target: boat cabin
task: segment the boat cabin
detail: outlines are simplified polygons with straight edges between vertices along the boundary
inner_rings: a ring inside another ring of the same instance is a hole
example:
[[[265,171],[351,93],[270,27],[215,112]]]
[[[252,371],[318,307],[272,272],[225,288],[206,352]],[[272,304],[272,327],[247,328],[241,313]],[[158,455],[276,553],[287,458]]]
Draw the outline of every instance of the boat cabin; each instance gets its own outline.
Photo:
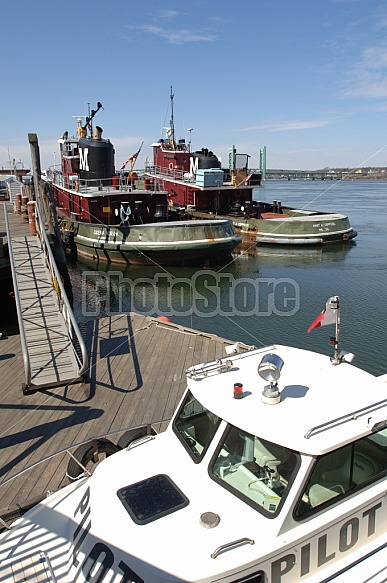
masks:
[[[99,464],[90,478],[80,473],[73,484],[53,494],[2,537],[0,549],[9,557],[2,565],[5,572],[30,550],[37,547],[60,583],[76,581],[134,581],[138,583],[186,582],[269,583],[383,581],[372,574],[385,572],[386,558],[387,501],[385,496],[387,468],[387,411],[386,378],[380,379],[351,365],[343,356],[335,362],[328,356],[280,345],[244,351],[236,344],[224,358],[188,368],[187,389],[168,428],[162,433],[147,432],[139,439],[125,441],[122,449]]]

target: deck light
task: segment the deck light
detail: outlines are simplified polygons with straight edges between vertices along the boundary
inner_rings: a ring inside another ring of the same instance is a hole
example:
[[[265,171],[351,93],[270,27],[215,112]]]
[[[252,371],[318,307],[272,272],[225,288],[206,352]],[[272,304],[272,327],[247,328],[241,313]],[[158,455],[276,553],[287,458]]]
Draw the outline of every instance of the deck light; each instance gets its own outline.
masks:
[[[261,378],[270,383],[263,389],[261,400],[267,404],[276,404],[280,402],[280,395],[277,384],[284,362],[278,355],[271,353],[267,353],[262,359],[258,367],[258,373]]]
[[[258,367],[258,374],[265,380],[271,383],[276,383],[279,379],[281,370],[283,366],[284,362],[278,355],[271,353],[267,353],[262,359]]]
[[[234,398],[237,399],[242,399],[243,397],[243,384],[241,383],[234,383]]]

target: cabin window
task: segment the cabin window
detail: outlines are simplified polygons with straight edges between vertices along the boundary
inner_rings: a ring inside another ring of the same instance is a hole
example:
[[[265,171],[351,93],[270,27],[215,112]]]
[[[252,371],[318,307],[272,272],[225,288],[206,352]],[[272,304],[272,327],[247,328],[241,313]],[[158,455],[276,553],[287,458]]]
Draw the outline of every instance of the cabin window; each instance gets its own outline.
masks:
[[[224,487],[268,516],[276,516],[289,490],[290,485],[299,466],[299,455],[291,450],[245,432],[234,426],[229,425],[215,454],[210,467],[210,476]]]
[[[209,411],[193,396],[189,391],[173,423],[173,429],[195,462],[199,462],[203,457],[219,425],[221,419]]]
[[[367,486],[386,475],[387,471],[387,428],[361,439],[340,449],[336,450],[318,458],[314,466],[306,487],[295,512],[296,519],[301,519],[327,507],[355,492]]]

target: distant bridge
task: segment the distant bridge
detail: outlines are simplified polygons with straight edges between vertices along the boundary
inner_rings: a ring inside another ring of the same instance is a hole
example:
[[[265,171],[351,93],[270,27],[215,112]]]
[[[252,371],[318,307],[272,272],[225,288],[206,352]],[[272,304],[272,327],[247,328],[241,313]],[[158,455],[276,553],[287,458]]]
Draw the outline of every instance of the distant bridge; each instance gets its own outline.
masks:
[[[319,170],[315,171],[293,170],[272,170],[268,169],[266,172],[266,179],[285,179],[289,180],[298,179],[309,180],[340,180],[346,177],[346,176],[351,173],[347,170]]]

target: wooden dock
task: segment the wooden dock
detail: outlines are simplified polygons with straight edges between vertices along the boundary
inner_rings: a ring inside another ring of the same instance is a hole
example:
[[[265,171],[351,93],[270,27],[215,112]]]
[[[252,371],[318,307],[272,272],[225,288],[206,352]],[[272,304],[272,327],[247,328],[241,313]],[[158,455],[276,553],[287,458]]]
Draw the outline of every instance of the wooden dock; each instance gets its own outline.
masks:
[[[0,479],[0,517],[4,514],[4,510],[48,491],[55,490],[63,484],[68,458],[67,454],[60,455],[53,463],[42,464],[35,476],[27,472],[14,481],[6,481],[12,476],[45,457],[89,438],[157,421],[170,420],[186,386],[185,371],[189,366],[225,356],[225,346],[232,343],[226,340],[152,318],[131,313],[89,321],[81,327],[90,357],[89,383],[85,384],[73,384],[25,396],[20,389],[24,371],[19,335],[0,339],[0,406],[1,410],[0,443],[1,458]],[[117,443],[120,433],[108,438]]]

